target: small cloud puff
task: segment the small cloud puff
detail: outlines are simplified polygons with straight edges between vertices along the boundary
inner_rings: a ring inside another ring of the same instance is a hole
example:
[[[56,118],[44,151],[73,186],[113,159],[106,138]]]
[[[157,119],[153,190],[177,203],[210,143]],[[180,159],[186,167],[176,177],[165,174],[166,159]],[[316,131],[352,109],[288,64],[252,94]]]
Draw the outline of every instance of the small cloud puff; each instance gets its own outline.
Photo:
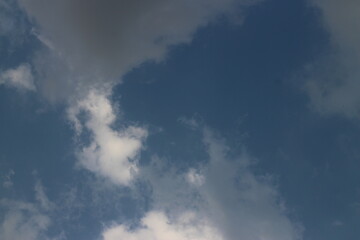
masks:
[[[9,69],[0,73],[0,85],[2,84],[19,89],[21,89],[31,91],[35,91],[36,89],[31,69],[29,64],[22,64],[16,68],[12,69]]]

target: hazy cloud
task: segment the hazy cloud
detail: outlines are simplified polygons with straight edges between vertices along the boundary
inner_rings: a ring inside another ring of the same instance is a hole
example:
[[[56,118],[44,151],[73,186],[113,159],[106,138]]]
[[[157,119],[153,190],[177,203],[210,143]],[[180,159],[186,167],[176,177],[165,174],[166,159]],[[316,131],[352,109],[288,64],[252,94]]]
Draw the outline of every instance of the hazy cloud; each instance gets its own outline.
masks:
[[[0,239],[7,240],[33,240],[44,239],[46,238],[44,234],[50,225],[51,221],[47,213],[51,204],[44,192],[42,186],[40,182],[38,182],[35,187],[35,194],[37,201],[33,203],[29,202],[20,201],[7,199],[0,199],[0,208],[2,213],[4,213],[0,218]]]
[[[0,38],[1,36],[0,42],[3,43],[3,38],[7,38],[9,45],[5,44],[0,45],[0,51],[5,51],[9,52],[13,49],[8,47],[16,47],[16,45],[22,45],[26,31],[25,17],[21,16],[16,0],[0,0]],[[6,48],[3,47],[6,46]]]
[[[4,84],[8,86],[14,87],[18,89],[22,89],[31,91],[35,91],[36,89],[30,65],[26,64],[23,64],[13,69],[9,69],[0,73],[0,84]]]
[[[3,187],[6,188],[10,188],[14,185],[13,180],[14,179],[12,179],[15,174],[15,172],[11,169],[2,177],[3,179]]]
[[[340,227],[344,225],[345,224],[341,221],[339,220],[335,220],[330,224],[334,227]]]
[[[358,33],[360,28],[360,2],[355,0],[346,0],[341,2],[334,0],[312,0],[313,5],[321,10],[321,17],[324,28],[329,32],[332,49],[328,55],[321,58],[315,63],[312,63],[307,70],[306,77],[308,80],[306,87],[310,97],[313,109],[321,113],[328,114],[342,114],[350,118],[359,117],[360,111],[360,97],[358,93],[360,90],[360,73],[359,69],[360,61],[360,49],[359,45],[360,37]]]
[[[162,232],[174,234],[174,239],[220,239],[233,240],[237,239],[248,240],[258,239],[275,240],[293,240],[302,239],[302,230],[300,226],[288,217],[288,211],[270,177],[255,175],[251,169],[252,159],[245,153],[238,157],[233,159],[228,154],[230,150],[223,139],[215,134],[212,130],[205,128],[203,132],[203,141],[209,158],[207,163],[180,173],[168,166],[159,157],[155,157],[151,166],[142,172],[145,179],[149,179],[153,190],[153,211],[146,214],[141,221],[141,227],[129,230],[125,225],[116,225],[106,229],[103,235],[105,239],[127,238],[142,239],[143,234],[147,234],[155,240],[166,239],[166,235],[161,235]],[[191,217],[189,221],[189,228],[183,227],[178,221],[184,217],[183,213],[189,213]],[[191,226],[198,226],[194,238],[188,237],[187,232],[194,231]],[[154,219],[154,225],[149,224],[149,219]]]

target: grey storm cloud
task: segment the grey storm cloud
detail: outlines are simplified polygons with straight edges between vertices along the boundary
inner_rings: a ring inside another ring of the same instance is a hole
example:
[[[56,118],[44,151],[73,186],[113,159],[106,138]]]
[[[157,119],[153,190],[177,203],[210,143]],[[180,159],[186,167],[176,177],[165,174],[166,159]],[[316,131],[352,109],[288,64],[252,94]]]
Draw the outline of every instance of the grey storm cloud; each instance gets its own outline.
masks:
[[[154,61],[158,62],[164,60],[169,46],[190,42],[196,30],[214,20],[219,16],[239,14],[239,8],[260,1],[236,0],[156,0],[152,1],[144,0],[65,0],[61,1],[53,0],[46,1],[42,0],[19,0],[21,6],[35,25],[33,32],[46,47],[37,54],[33,62],[38,73],[40,84],[45,92],[53,98],[57,95],[63,96],[64,92],[81,91],[89,87],[93,87],[100,82],[110,85],[118,83],[124,74],[145,61]],[[54,68],[52,63],[59,67]]]

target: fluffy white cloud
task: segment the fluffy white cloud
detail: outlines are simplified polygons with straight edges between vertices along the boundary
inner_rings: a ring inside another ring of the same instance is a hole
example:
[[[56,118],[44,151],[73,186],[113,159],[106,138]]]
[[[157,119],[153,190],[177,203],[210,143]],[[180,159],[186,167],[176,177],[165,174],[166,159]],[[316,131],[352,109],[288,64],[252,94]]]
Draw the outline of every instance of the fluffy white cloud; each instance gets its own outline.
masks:
[[[360,40],[359,30],[360,26],[360,2],[355,0],[345,0],[340,2],[335,0],[312,0],[312,4],[321,10],[322,23],[329,33],[332,46],[332,53],[312,65],[306,77],[309,78],[306,88],[309,94],[314,109],[325,114],[331,114],[335,113],[344,115],[351,118],[358,118],[360,115],[360,96],[358,93],[360,90],[360,73],[359,69],[360,61],[360,45],[358,44]]]
[[[153,211],[148,213],[141,221],[141,227],[134,230],[131,230],[121,225],[107,229],[103,234],[103,240],[116,240],[120,239],[137,240],[170,240],[223,240],[222,236],[206,222],[202,219],[198,219],[196,215],[192,212],[188,212],[183,214],[177,218],[173,219],[170,219],[162,212]]]
[[[106,229],[103,234],[104,240],[121,239],[145,239],[160,240],[171,239],[188,240],[209,239],[234,240],[238,239],[245,240],[295,240],[302,239],[302,228],[288,217],[287,210],[278,193],[276,188],[269,177],[255,175],[251,169],[252,159],[244,153],[240,157],[233,159],[229,157],[229,149],[224,140],[205,127],[203,139],[210,161],[197,169],[193,168],[182,174],[177,174],[175,170],[167,167],[157,156],[149,169],[143,169],[143,176],[151,182],[153,190],[154,210],[145,215],[141,222],[142,228],[130,229],[123,225],[119,225]],[[184,218],[184,213],[189,213],[190,218]],[[166,233],[172,234],[173,238],[169,237]],[[182,222],[181,218],[189,221]]]
[[[76,102],[68,111],[69,118],[74,124],[76,131],[80,134],[84,127],[91,132],[89,145],[82,148],[77,154],[81,166],[103,177],[110,179],[113,183],[127,185],[129,184],[138,170],[137,166],[136,159],[142,147],[142,143],[147,134],[146,129],[139,127],[132,126],[124,128],[118,131],[114,130],[111,125],[113,124],[116,118],[113,107],[107,95],[98,91],[93,90],[82,100]],[[80,116],[83,112],[87,115],[84,124],[80,118]]]
[[[32,72],[30,66],[27,64],[23,64],[13,69],[9,69],[0,73],[0,84],[4,84],[13,87],[20,89],[30,90],[31,91],[35,91],[36,89],[33,78]]]

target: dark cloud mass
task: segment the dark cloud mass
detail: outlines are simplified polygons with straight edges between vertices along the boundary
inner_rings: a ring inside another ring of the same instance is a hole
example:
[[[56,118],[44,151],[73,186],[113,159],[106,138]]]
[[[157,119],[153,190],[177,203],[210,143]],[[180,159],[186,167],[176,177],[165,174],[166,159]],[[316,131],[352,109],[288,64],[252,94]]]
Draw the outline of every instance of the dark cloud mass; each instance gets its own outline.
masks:
[[[154,1],[140,0],[126,0],[122,1],[110,0],[101,1],[97,0],[68,0],[60,1],[52,0],[48,1],[38,0],[21,0],[21,6],[37,26],[34,31],[37,36],[49,49],[40,51],[34,62],[38,74],[43,79],[41,82],[43,91],[53,99],[55,95],[66,96],[65,92],[75,89],[81,91],[100,82],[106,82],[110,84],[117,83],[122,75],[145,61],[160,61],[164,59],[169,46],[184,43],[189,43],[194,33],[199,27],[204,26],[221,15],[233,14],[238,7],[251,4],[247,1],[227,0],[198,0],[194,1],[158,0]],[[59,71],[50,66],[53,62],[64,67]]]

